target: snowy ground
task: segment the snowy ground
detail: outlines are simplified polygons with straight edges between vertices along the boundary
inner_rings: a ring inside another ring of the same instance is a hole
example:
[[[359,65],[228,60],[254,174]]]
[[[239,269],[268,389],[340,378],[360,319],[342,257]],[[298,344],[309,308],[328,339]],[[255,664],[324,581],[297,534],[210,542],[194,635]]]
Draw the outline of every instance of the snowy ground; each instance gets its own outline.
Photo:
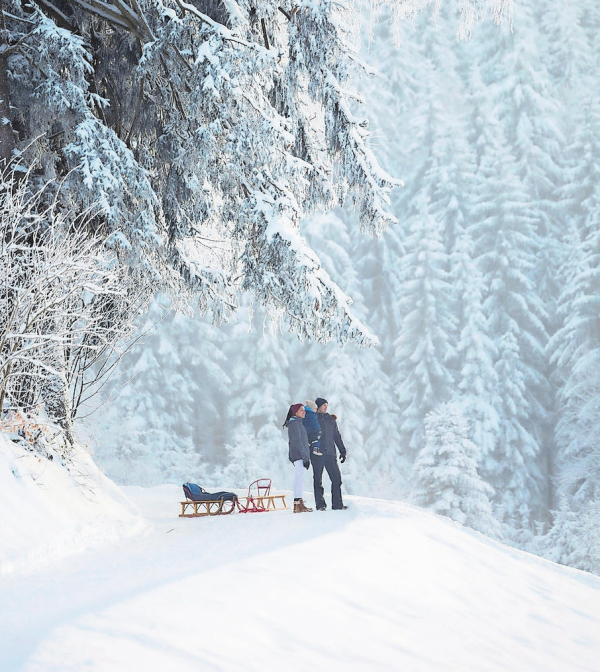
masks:
[[[132,487],[123,489],[151,523],[144,533],[49,562],[43,567],[5,574],[0,580],[0,671],[70,672],[249,670],[327,671],[345,670],[426,672],[455,671],[600,672],[600,579],[506,547],[438,517],[400,503],[349,497],[350,510],[294,515],[289,511],[192,519],[178,519],[179,486],[163,486],[148,489]]]

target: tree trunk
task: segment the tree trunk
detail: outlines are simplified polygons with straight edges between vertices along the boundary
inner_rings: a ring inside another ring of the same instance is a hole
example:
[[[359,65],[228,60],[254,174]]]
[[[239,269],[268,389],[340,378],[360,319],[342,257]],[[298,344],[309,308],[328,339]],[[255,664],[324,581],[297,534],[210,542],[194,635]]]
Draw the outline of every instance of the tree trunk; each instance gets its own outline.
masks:
[[[44,385],[44,405],[49,418],[59,426],[63,431],[63,435],[67,443],[69,448],[73,448],[75,441],[71,403],[69,390],[64,374],[51,377]]]
[[[10,104],[10,92],[8,74],[8,62],[10,46],[4,20],[4,0],[0,0],[0,163],[1,161],[0,170],[4,168],[12,158],[15,147],[15,137],[11,121]]]

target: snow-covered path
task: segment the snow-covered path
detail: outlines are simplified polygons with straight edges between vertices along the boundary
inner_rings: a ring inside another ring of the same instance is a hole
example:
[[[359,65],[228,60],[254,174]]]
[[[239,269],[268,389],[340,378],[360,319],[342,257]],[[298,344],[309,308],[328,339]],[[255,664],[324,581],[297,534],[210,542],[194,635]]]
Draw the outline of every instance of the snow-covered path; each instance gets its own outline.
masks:
[[[349,497],[350,510],[293,516],[288,512],[195,519],[178,519],[179,486],[125,489],[154,525],[148,534],[60,560],[43,569],[5,577],[0,582],[0,671],[66,672],[249,670],[327,671],[345,670],[427,672],[451,671],[470,672],[600,672],[600,579],[500,545],[440,518],[400,503]]]

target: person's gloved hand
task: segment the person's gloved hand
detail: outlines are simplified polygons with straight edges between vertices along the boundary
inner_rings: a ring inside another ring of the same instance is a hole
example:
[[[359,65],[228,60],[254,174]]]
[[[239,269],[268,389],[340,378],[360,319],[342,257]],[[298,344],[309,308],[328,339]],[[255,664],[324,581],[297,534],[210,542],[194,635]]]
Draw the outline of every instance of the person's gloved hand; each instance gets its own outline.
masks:
[[[340,454],[340,462],[343,463],[346,461],[346,453],[342,453],[344,454]]]
[[[307,458],[307,460],[304,460],[303,463],[304,468],[308,470],[310,466],[310,462]]]

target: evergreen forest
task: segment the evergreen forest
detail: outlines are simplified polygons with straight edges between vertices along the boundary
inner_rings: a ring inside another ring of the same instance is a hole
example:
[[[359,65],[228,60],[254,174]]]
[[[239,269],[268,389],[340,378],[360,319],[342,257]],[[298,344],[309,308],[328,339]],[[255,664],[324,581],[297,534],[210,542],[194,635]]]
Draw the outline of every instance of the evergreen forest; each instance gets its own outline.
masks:
[[[361,223],[352,207],[305,219],[300,230],[335,282],[354,299],[352,310],[380,341],[374,348],[299,340],[286,326],[247,299],[233,323],[214,327],[208,319],[171,315],[158,324],[128,358],[127,373],[110,393],[115,401],[95,430],[98,458],[118,481],[150,484],[194,478],[208,484],[242,487],[258,475],[267,474],[285,488],[291,476],[282,424],[288,404],[322,396],[336,415],[350,456],[342,470],[347,493],[406,500],[427,507],[506,542],[587,571],[600,572],[600,192],[600,6],[592,2],[542,1],[515,5],[511,23],[484,20],[473,26],[469,40],[457,39],[454,8],[444,7],[434,22],[426,11],[396,27],[385,16],[362,39],[362,57],[376,73],[353,82],[363,95],[372,133],[369,143],[387,171],[405,184],[392,192],[392,213],[398,221],[377,237],[357,233]],[[145,330],[162,320],[165,300],[146,315]]]

